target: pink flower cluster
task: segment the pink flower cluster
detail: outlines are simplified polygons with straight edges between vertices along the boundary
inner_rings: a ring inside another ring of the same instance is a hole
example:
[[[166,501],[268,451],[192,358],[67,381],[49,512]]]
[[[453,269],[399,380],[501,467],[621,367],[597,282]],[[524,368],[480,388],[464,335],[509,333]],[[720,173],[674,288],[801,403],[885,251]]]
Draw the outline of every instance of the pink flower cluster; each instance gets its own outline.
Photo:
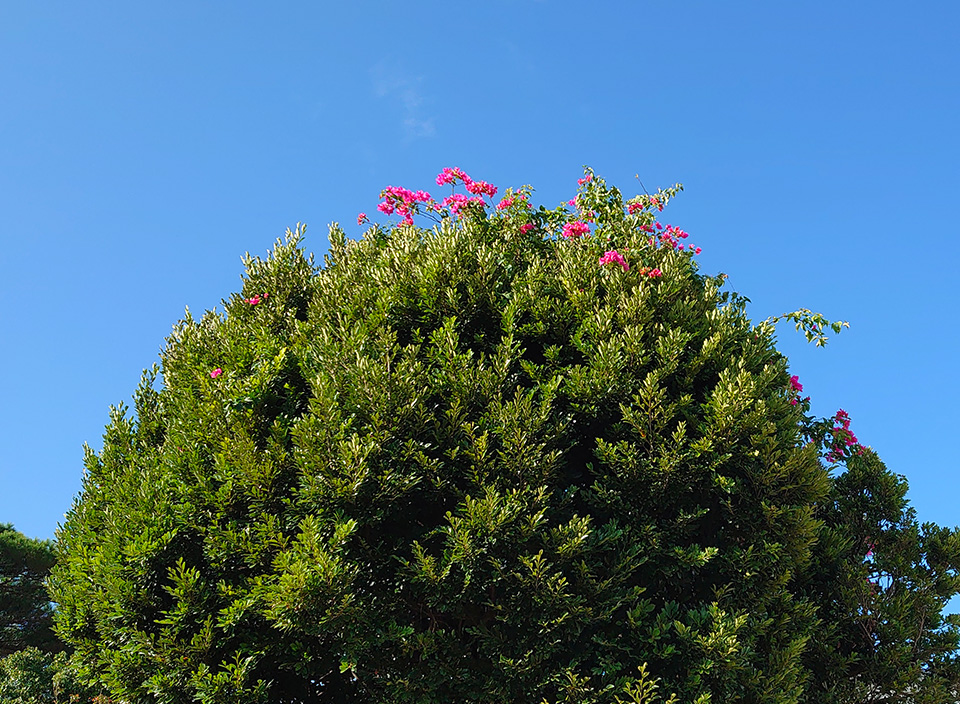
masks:
[[[257,305],[268,298],[270,294],[264,293],[262,294],[255,294],[252,298],[243,299],[245,303],[255,307]]]
[[[357,224],[362,225],[370,221],[365,212],[360,212],[357,217]]]
[[[832,446],[825,456],[826,461],[833,463],[845,458],[847,454],[855,449],[855,454],[863,454],[863,448],[858,446],[858,440],[850,428],[850,416],[841,408],[833,418],[834,425],[831,429]]]
[[[602,255],[599,260],[599,265],[603,266],[607,264],[614,263],[618,264],[622,267],[623,271],[628,271],[630,267],[622,255],[617,250],[609,250]]]
[[[659,234],[659,239],[662,246],[667,246],[675,249],[682,250],[684,246],[679,240],[685,239],[690,235],[678,227],[668,224],[661,234]]]
[[[623,255],[616,250],[607,250],[599,259],[599,265],[602,266],[609,264],[619,264],[626,273],[630,268]],[[639,269],[639,275],[646,276],[652,278],[658,278],[662,276],[662,272],[659,268],[655,268],[644,266]]]
[[[520,228],[521,232],[525,234],[532,230],[536,227],[535,224],[529,222],[524,224]]]
[[[790,390],[793,391],[793,398],[790,399],[790,406],[795,406],[801,401],[797,397],[798,392],[803,391],[803,384],[800,383],[800,378],[795,373],[790,379]],[[807,396],[803,401],[809,401],[811,397]]]
[[[507,209],[516,204],[516,205],[525,209],[531,209],[527,194],[522,193],[505,196],[496,207],[497,210],[502,211]]]
[[[387,215],[391,215],[395,212],[403,216],[402,223],[409,225],[413,225],[413,216],[418,210],[418,203],[432,204],[433,200],[429,193],[419,190],[415,192],[401,187],[388,186],[380,195],[385,200],[377,206],[380,211]]]
[[[419,190],[416,194],[423,194],[428,200],[419,201],[428,204],[428,208],[435,211],[446,207],[453,215],[459,215],[472,205],[486,206],[483,196],[493,197],[497,192],[497,187],[487,182],[473,179],[458,167],[445,167],[436,178],[436,184],[454,186],[458,183],[463,183],[467,192],[474,195],[452,194],[443,199],[438,206],[428,195]],[[500,211],[510,206],[514,201],[514,197],[508,197],[497,206]]]
[[[588,173],[585,177],[578,179],[578,185],[581,186],[585,185],[592,181],[593,175]]]
[[[690,234],[677,227],[669,224],[665,226],[659,222],[642,225],[640,229],[655,236],[650,238],[651,247],[658,242],[661,247],[668,247],[679,251],[683,251],[685,247],[693,254],[701,254],[702,248],[691,245],[684,245],[679,241],[687,238]]]
[[[222,375],[223,372],[221,368],[218,367],[211,371],[209,375],[213,379],[215,379]]]
[[[446,197],[441,203],[441,207],[448,208],[452,214],[458,215],[472,204],[476,204],[483,208],[484,204],[482,196],[466,196],[462,194],[452,194]]]
[[[657,196],[648,196],[642,197],[638,197],[637,201],[627,204],[627,210],[629,214],[633,215],[644,210],[647,207],[657,208],[658,211],[663,211],[664,207],[664,202],[660,200]]]
[[[442,171],[436,178],[436,183],[440,186],[448,184],[454,185],[459,181],[466,183],[472,182],[471,181],[470,177],[458,167],[445,167]]]
[[[584,221],[574,221],[564,224],[562,231],[562,236],[569,239],[573,239],[588,235],[590,232],[589,226]]]
[[[471,193],[477,195],[486,195],[492,198],[497,192],[497,187],[484,181],[465,180],[465,186],[466,190]]]
[[[497,192],[497,187],[484,181],[474,180],[461,169],[458,167],[446,167],[436,178],[436,183],[441,186],[446,184],[455,185],[459,182],[462,182],[469,193],[476,195],[487,195],[492,198]]]

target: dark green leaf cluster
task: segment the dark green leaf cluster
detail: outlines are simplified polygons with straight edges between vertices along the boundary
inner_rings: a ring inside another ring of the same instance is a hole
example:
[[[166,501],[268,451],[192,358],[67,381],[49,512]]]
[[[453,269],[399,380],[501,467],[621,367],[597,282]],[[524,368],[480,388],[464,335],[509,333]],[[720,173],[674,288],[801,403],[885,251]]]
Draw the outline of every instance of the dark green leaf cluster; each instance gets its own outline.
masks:
[[[87,452],[84,489],[59,536],[60,564],[53,579],[60,632],[76,649],[85,673],[126,702],[528,702],[651,702],[658,692],[684,702],[800,702],[811,684],[848,678],[847,660],[817,679],[808,658],[822,624],[822,592],[809,586],[825,560],[814,548],[828,517],[835,490],[789,392],[786,360],[775,349],[770,328],[749,322],[742,299],[722,292],[723,277],[701,276],[691,254],[650,240],[651,206],[630,215],[619,192],[593,177],[582,191],[581,206],[595,212],[594,236],[562,240],[563,210],[481,212],[441,220],[435,229],[372,226],[359,242],[332,226],[330,251],[322,268],[302,253],[299,228],[264,260],[249,257],[243,291],[224,302],[224,311],[181,321],[162,352],[162,389],[148,372],[135,396],[135,414],[114,408],[101,453]],[[632,268],[598,265],[601,254],[616,247]]]

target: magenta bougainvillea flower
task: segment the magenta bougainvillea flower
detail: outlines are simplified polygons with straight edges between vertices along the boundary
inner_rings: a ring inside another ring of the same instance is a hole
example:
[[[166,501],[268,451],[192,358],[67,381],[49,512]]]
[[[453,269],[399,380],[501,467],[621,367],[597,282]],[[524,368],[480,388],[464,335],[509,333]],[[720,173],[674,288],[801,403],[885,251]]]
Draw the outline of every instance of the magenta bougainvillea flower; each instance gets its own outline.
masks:
[[[497,192],[497,187],[483,181],[476,181],[470,180],[465,183],[466,190],[471,193],[477,195],[487,195],[492,198]]]
[[[443,169],[441,173],[436,178],[436,183],[441,186],[446,184],[455,185],[457,181],[462,181],[465,183],[469,183],[473,180],[458,167],[448,167]]]
[[[218,367],[210,372],[210,377],[214,379],[215,379],[222,375],[222,369]]]
[[[599,265],[601,266],[612,263],[618,264],[622,267],[623,271],[628,271],[630,267],[622,255],[617,250],[609,250],[602,255],[599,260]]]
[[[452,214],[457,215],[461,213],[465,209],[472,204],[478,204],[483,208],[484,202],[482,196],[466,196],[462,194],[453,194],[448,196],[440,203],[441,207],[448,208]]]
[[[569,239],[581,237],[590,233],[589,227],[586,222],[579,221],[575,221],[564,224],[562,231],[562,236]]]

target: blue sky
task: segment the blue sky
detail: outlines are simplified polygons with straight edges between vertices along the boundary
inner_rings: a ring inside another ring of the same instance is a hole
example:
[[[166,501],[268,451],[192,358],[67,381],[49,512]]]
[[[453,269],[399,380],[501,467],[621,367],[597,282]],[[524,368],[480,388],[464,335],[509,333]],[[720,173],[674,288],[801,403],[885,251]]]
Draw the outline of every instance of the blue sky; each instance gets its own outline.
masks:
[[[99,448],[110,405],[129,400],[143,368],[150,366],[185,305],[200,313],[238,289],[243,252],[263,255],[288,226],[307,222],[307,248],[323,253],[328,222],[339,221],[353,234],[358,211],[374,214],[379,191],[390,184],[429,190],[442,166],[455,166],[502,187],[533,184],[536,201],[552,206],[571,197],[584,164],[628,192],[682,182],[686,189],[664,215],[703,247],[702,270],[727,273],[756,320],[805,306],[852,324],[823,350],[784,327],[779,341],[820,415],[847,409],[859,440],[876,448],[892,470],[907,475],[920,520],[957,525],[960,487],[952,441],[958,425],[956,223],[960,168],[960,55],[954,43],[960,5],[950,2],[822,2],[597,2],[510,1],[393,3],[237,2],[104,3],[92,2],[4,3],[0,10],[0,259],[4,275],[0,313],[0,518],[32,536],[51,537],[80,487],[83,442]]]

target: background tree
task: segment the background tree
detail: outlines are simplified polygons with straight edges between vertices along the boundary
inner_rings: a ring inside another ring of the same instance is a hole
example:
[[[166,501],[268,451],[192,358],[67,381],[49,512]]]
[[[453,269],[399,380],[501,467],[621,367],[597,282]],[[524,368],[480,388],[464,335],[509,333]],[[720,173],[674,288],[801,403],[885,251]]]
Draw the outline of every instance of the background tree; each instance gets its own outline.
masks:
[[[804,578],[808,595],[819,605],[822,629],[806,656],[812,675],[811,690],[824,702],[954,702],[960,699],[959,616],[942,614],[949,601],[960,592],[960,533],[956,530],[919,522],[906,497],[908,485],[904,477],[890,472],[875,453],[869,450],[844,457],[845,471],[834,478],[830,498],[819,507],[818,516],[823,522],[810,571]]]
[[[60,651],[63,646],[53,631],[52,608],[44,582],[55,562],[55,558],[52,541],[31,539],[15,530],[11,524],[0,524],[0,658],[29,646],[34,646],[49,652]]]
[[[88,687],[81,681],[77,668],[65,652],[52,653],[30,646],[0,659],[0,702],[7,704],[109,704],[109,699],[95,688]]]
[[[724,278],[700,275],[686,232],[657,220],[675,189],[628,200],[587,171],[574,201],[554,210],[530,208],[530,189],[509,192],[494,206],[495,187],[446,168],[437,184],[465,187],[438,202],[422,191],[388,188],[378,209],[402,219],[396,227],[371,226],[357,243],[332,226],[330,252],[321,269],[301,251],[301,230],[288,235],[266,260],[248,258],[243,290],[224,301],[224,311],[178,323],[162,354],[163,388],[147,372],[135,396],[135,413],[113,408],[102,453],[87,452],[83,492],[59,535],[60,564],[53,577],[59,631],[76,649],[85,677],[103,683],[118,700],[134,702],[647,702],[659,694],[686,702],[826,702],[853,679],[873,677],[859,650],[837,659],[816,637],[834,627],[841,645],[857,635],[852,580],[834,590],[829,580],[850,570],[863,535],[845,533],[860,514],[845,509],[851,487],[831,480],[769,323],[751,324],[742,297],[722,291]],[[951,661],[947,637],[916,653],[921,671]],[[421,216],[436,218],[433,230],[415,226]],[[944,667],[941,694],[956,681]]]

